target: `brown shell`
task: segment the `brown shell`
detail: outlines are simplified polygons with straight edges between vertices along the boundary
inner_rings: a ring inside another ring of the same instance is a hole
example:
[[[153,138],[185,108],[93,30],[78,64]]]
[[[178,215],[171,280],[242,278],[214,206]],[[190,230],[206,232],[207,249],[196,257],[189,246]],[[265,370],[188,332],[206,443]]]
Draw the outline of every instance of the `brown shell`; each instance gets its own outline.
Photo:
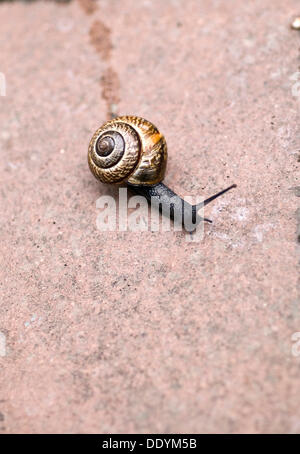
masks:
[[[103,182],[112,184],[116,183],[127,182],[134,185],[153,185],[162,181],[164,177],[167,160],[167,145],[164,137],[153,124],[143,118],[132,116],[122,116],[107,122],[96,131],[90,142],[88,152],[88,161],[90,169],[96,178]],[[107,137],[116,137],[116,135],[121,135],[124,142],[124,148],[121,149],[120,144],[107,156],[99,155],[97,148],[98,141]]]

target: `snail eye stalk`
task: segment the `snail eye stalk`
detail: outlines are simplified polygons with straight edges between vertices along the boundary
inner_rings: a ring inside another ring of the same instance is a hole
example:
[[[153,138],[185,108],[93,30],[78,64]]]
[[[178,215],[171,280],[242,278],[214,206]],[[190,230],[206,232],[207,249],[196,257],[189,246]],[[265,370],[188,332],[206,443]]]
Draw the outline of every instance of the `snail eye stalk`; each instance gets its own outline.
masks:
[[[237,186],[236,184],[232,184],[232,185],[225,189],[206,199],[202,202],[194,206],[197,207],[197,211],[198,210],[203,207],[205,206],[217,198],[233,188],[236,188]]]

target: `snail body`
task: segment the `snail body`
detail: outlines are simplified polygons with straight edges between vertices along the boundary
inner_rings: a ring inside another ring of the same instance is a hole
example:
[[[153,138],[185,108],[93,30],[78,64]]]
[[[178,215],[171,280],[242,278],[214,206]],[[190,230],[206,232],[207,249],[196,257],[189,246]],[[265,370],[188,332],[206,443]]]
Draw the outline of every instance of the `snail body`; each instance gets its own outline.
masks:
[[[158,184],[163,180],[166,168],[167,158],[167,147],[165,138],[152,123],[140,117],[132,116],[121,116],[107,122],[98,129],[94,134],[90,142],[88,152],[88,161],[90,169],[95,177],[104,183],[113,184],[125,182],[135,186],[150,186]]]
[[[186,230],[190,232],[194,231],[199,223],[204,221],[213,222],[197,214],[199,210],[229,190],[237,185],[233,185],[195,205],[191,205],[176,194],[162,182],[165,174],[167,161],[167,147],[165,138],[152,123],[140,117],[132,116],[121,116],[107,122],[95,132],[89,144],[88,153],[88,163],[91,171],[96,178],[102,182],[110,184],[126,183],[134,188],[135,192],[144,196],[152,203],[153,199],[158,204],[160,211],[167,214],[170,218],[178,220],[183,224]]]

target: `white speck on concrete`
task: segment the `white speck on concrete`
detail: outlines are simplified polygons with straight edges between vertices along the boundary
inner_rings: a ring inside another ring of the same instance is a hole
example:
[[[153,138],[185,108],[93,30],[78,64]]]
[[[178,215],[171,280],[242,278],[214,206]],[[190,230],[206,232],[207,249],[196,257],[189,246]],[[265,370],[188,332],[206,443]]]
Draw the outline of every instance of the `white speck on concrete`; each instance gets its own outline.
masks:
[[[262,242],[263,241],[264,233],[268,232],[268,231],[274,227],[273,224],[259,224],[261,225],[257,225],[254,230],[254,234],[258,242]]]
[[[37,317],[37,315],[35,314],[33,314],[30,319],[29,321],[24,322],[24,326],[26,327],[30,326],[31,323],[35,321],[36,321]]]
[[[7,164],[10,169],[14,170],[18,168],[18,166],[12,162],[8,161],[8,163]]]
[[[231,217],[239,221],[245,221],[247,219],[249,211],[246,207],[238,207],[237,206],[236,211]]]
[[[248,38],[244,39],[243,38],[243,43],[245,47],[250,48],[254,47],[255,43],[256,42],[252,39],[246,39]]]
[[[287,126],[283,126],[279,128],[277,132],[277,137],[279,142],[284,149],[288,149],[289,146],[291,141],[292,136],[291,127]]]
[[[11,136],[9,132],[7,131],[2,131],[1,136],[2,139],[6,140],[10,139]]]
[[[57,23],[56,25],[58,30],[63,33],[67,33],[71,31],[72,30],[74,25],[73,21],[68,18],[64,17],[66,18],[60,18]]]
[[[5,357],[7,353],[6,348],[6,337],[4,333],[0,331],[0,357]]]
[[[225,233],[219,232],[215,232],[214,236],[215,235],[218,238],[222,240],[227,242],[230,241],[229,235],[228,235]]]
[[[215,219],[224,209],[224,208],[228,206],[229,202],[223,200],[222,202],[221,200],[217,203],[216,203],[212,210],[212,215]]]

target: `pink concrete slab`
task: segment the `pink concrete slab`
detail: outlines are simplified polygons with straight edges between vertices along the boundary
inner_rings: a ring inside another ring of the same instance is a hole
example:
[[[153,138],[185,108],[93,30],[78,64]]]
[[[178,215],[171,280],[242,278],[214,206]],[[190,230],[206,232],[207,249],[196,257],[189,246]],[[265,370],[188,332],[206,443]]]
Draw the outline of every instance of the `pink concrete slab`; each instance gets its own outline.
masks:
[[[4,433],[127,433],[131,432],[208,433],[300,433],[300,357],[295,333],[300,332],[297,232],[299,198],[297,194],[300,145],[298,80],[300,34],[289,27],[293,17],[300,14],[297,0],[164,1],[104,0],[96,2],[82,1],[63,4],[52,2],[0,2],[1,73],[6,77],[6,96],[0,96],[1,265],[0,360],[0,431]],[[105,194],[116,195],[118,191],[98,183],[89,171],[86,157],[89,138],[111,112],[144,116],[158,126],[167,138],[169,155],[166,183],[180,194],[208,196],[234,182],[239,187],[208,207],[206,213],[215,223],[205,226],[205,237],[201,243],[188,243],[183,233],[100,232],[96,226],[98,196]]]

